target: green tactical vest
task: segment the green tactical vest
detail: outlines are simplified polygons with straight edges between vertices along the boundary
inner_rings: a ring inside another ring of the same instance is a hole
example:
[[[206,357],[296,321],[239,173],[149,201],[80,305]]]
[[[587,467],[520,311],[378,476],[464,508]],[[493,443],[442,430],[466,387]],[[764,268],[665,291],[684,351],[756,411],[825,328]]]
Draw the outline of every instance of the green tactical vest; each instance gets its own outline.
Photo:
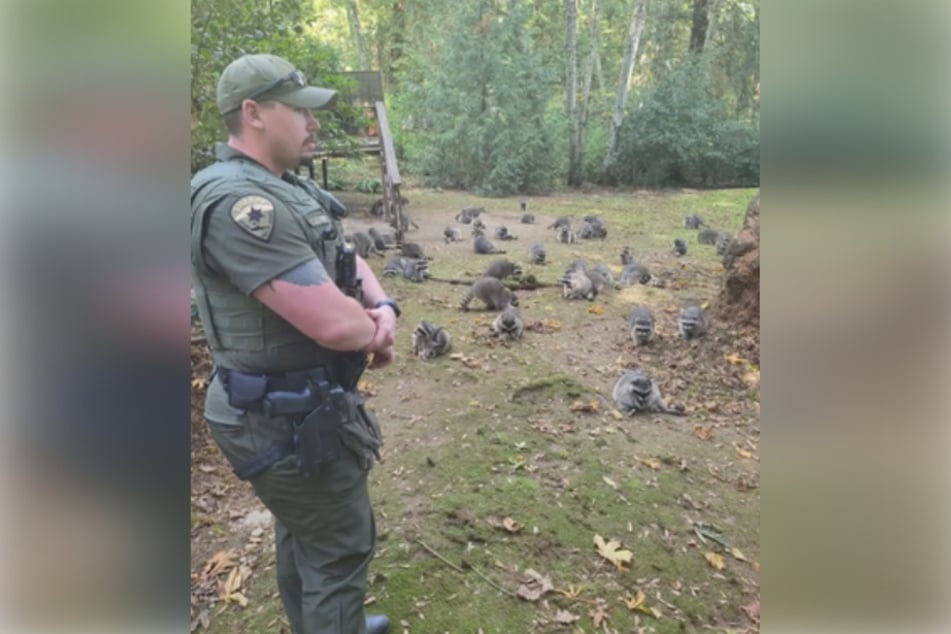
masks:
[[[219,161],[196,174],[191,181],[191,243],[192,279],[197,307],[216,366],[253,373],[275,373],[313,368],[330,363],[337,353],[322,347],[257,300],[234,287],[226,278],[209,268],[204,259],[202,247],[207,213],[229,213],[228,209],[217,209],[216,205],[238,189],[246,191],[249,183],[286,206],[298,221],[316,255],[334,280],[337,253],[344,243],[342,224],[327,210],[330,206],[321,204],[324,193],[311,183],[299,180],[291,174],[285,175],[291,182],[278,177],[253,160],[222,144],[217,151]]]

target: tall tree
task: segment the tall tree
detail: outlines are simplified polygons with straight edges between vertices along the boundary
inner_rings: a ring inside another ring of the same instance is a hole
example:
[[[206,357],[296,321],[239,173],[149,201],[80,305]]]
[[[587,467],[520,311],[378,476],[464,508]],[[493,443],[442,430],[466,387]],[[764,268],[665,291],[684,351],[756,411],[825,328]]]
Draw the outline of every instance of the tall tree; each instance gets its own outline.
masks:
[[[592,0],[591,7],[591,15],[589,20],[590,42],[590,52],[586,62],[583,83],[579,117],[580,121],[580,140],[581,156],[579,162],[583,163],[583,158],[588,124],[591,88],[594,71],[599,59],[600,34],[599,29],[599,5],[598,0]]]
[[[347,15],[351,33],[357,52],[360,66],[360,70],[370,70],[370,58],[363,34],[356,0],[347,0],[346,5]]]
[[[646,17],[646,0],[635,0],[625,45],[618,83],[615,105],[611,123],[603,167],[606,173],[616,158],[618,132],[623,120],[623,116],[630,87],[630,81],[636,58],[641,33]]]
[[[573,187],[581,184],[581,148],[580,127],[577,99],[577,0],[565,0],[566,20],[566,78],[565,82],[566,104],[566,110],[569,132],[569,153],[568,184]]]
[[[709,24],[708,9],[708,0],[693,0],[693,5],[692,22],[689,46],[689,51],[694,54],[698,55],[702,53],[706,39]]]

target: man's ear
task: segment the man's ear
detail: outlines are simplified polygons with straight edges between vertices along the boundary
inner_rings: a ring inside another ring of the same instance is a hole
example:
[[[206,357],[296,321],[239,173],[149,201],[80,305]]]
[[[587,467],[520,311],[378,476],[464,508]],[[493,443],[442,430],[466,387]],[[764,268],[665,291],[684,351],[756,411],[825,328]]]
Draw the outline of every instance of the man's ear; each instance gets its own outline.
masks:
[[[256,101],[249,99],[245,99],[242,103],[243,118],[246,125],[253,128],[260,129],[264,128],[264,122],[261,116],[261,105]]]

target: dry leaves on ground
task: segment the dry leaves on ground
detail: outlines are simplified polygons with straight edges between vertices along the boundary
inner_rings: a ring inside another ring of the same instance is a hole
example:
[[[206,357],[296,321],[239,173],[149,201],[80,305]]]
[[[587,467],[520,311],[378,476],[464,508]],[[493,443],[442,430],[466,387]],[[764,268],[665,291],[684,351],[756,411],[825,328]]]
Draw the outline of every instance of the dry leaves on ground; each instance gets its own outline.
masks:
[[[516,591],[516,597],[520,598],[526,601],[533,602],[537,601],[545,594],[555,589],[549,576],[544,576],[532,569],[526,569],[523,582]]]
[[[621,543],[613,538],[606,542],[601,536],[596,534],[593,540],[599,555],[614,564],[618,571],[623,570],[623,563],[631,563],[634,554],[629,550],[621,549]]]

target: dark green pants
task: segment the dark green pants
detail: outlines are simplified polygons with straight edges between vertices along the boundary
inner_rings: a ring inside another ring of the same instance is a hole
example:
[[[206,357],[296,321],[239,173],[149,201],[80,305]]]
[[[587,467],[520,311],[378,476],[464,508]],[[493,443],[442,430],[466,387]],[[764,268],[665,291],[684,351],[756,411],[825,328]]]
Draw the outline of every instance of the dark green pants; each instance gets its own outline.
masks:
[[[294,634],[365,634],[365,620],[363,608],[369,564],[373,556],[375,543],[375,526],[367,487],[367,473],[353,453],[346,450],[340,460],[322,466],[318,474],[306,478],[298,472],[294,456],[287,457],[251,481],[258,496],[275,517],[275,530],[278,585],[282,601]],[[280,440],[287,431],[287,421],[282,418],[268,420],[261,414],[249,412],[234,422],[207,421],[213,437],[232,464],[240,464]]]

